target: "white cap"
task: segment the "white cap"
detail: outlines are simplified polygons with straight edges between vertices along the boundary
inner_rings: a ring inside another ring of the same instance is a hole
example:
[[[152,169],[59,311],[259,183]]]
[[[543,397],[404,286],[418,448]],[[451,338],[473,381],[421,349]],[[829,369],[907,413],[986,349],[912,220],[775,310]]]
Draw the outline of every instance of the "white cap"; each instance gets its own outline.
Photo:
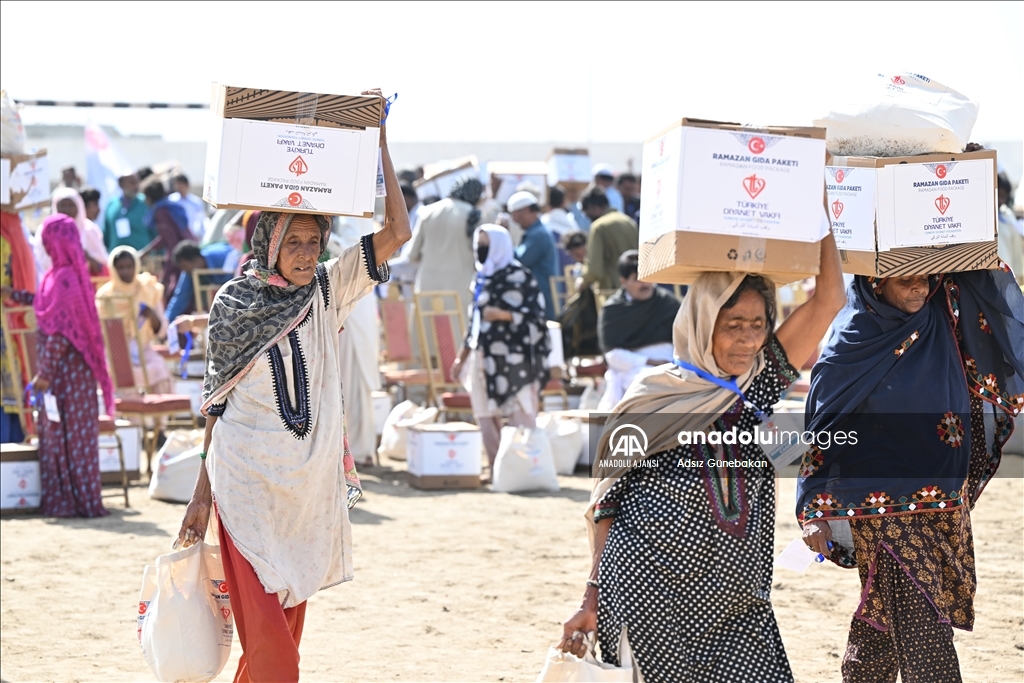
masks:
[[[602,176],[606,176],[614,178],[615,174],[612,168],[609,164],[598,164],[593,166],[592,171],[592,177]]]
[[[530,192],[521,191],[513,194],[509,199],[507,203],[507,211],[511,213],[523,208],[539,204],[538,199]]]

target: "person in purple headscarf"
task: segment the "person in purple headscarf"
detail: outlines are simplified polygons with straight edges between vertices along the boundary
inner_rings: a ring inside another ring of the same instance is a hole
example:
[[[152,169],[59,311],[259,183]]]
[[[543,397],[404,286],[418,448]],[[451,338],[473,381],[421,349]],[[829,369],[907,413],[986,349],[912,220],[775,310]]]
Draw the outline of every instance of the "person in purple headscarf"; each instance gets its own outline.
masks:
[[[4,288],[3,298],[34,307],[38,324],[37,369],[30,387],[41,404],[51,402],[47,409],[39,411],[39,456],[42,492],[41,508],[44,515],[59,517],[98,517],[108,514],[102,504],[98,452],[98,420],[97,384],[102,388],[107,415],[113,415],[114,393],[106,367],[102,334],[80,235],[74,218],[56,213],[43,222],[41,241],[52,263],[44,275],[36,294]],[[52,414],[54,398],[57,416]]]

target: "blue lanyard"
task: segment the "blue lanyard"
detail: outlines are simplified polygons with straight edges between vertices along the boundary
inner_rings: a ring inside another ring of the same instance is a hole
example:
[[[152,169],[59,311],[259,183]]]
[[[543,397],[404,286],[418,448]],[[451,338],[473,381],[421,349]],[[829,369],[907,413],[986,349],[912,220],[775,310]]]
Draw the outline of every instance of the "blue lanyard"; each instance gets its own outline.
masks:
[[[477,307],[477,303],[484,287],[486,280],[486,278],[481,275],[478,275],[476,282],[473,298],[474,307]]]
[[[762,422],[768,420],[768,416],[757,406],[747,399],[745,395],[735,382],[735,377],[730,378],[728,381],[710,374],[699,368],[678,358],[674,358],[673,363],[677,366],[692,372],[703,379],[735,393],[740,397],[745,406],[749,407]]]

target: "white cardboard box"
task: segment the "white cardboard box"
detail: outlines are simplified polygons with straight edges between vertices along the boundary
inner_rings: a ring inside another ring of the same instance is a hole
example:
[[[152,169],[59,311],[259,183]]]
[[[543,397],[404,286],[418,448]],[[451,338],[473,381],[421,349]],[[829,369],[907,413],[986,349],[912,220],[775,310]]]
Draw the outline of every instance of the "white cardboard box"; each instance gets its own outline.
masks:
[[[41,499],[41,488],[39,464],[36,460],[27,461],[0,462],[0,509],[30,509],[39,507]]]
[[[935,154],[905,157],[835,157],[826,172],[829,212],[845,272],[880,277],[994,268],[998,266],[995,200],[996,153],[990,149],[957,154]]]
[[[837,166],[827,166],[825,178],[828,201],[829,216],[838,249],[859,251],[873,251],[875,247],[874,221],[876,206],[876,175],[874,169]]]
[[[420,200],[425,200],[434,197],[441,199],[447,198],[455,185],[467,178],[478,178],[479,174],[477,161],[475,157],[469,157],[446,164],[434,165],[424,178],[414,183],[414,187]]]
[[[504,206],[520,185],[524,184],[534,188],[539,205],[543,207],[547,201],[547,165],[542,162],[490,162],[487,167],[492,195],[495,201],[500,205]]]
[[[561,182],[572,183],[589,183],[592,179],[591,172],[592,168],[588,151],[584,149],[571,150],[555,149],[548,160],[548,186],[554,186]]]
[[[140,471],[141,436],[139,428],[134,426],[117,428],[117,433],[120,437],[124,454],[126,472],[135,473]],[[99,435],[99,458],[100,472],[120,472],[120,462],[117,449],[117,440],[111,435]]]
[[[204,199],[215,206],[275,209],[299,212],[364,216],[373,214],[375,203],[379,128],[356,130],[234,118],[215,118],[207,150]]]
[[[685,118],[682,123],[645,143],[643,157],[642,211],[640,242],[650,242],[671,231],[689,231],[738,237],[810,242],[820,241],[822,184],[826,156],[824,138],[708,127],[702,122],[695,126]]]
[[[50,205],[50,185],[49,162],[46,149],[23,154],[4,155],[0,160],[0,208],[12,213],[40,206]]]
[[[418,425],[409,428],[407,448],[408,471],[412,475],[419,477],[435,476],[454,477],[472,476],[478,478],[482,471],[481,462],[482,434],[477,426],[462,422],[450,422]]]

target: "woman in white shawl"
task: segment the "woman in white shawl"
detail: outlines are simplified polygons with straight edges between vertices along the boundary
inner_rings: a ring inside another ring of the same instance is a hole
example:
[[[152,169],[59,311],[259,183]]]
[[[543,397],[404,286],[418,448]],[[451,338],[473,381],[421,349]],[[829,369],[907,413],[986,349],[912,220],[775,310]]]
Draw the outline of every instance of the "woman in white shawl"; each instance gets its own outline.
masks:
[[[688,681],[701,683],[747,681],[773,683],[793,680],[770,602],[775,504],[774,470],[748,432],[768,416],[784,389],[799,375],[795,367],[807,359],[846,300],[835,238],[830,234],[821,242],[821,267],[815,294],[773,333],[775,289],[764,277],[739,273],[704,273],[694,281],[672,327],[675,362],[636,379],[614,410],[598,448],[597,459],[608,458],[611,434],[645,434],[647,442],[638,467],[621,466],[617,461],[596,470],[597,481],[587,512],[594,560],[580,610],[564,625],[561,649],[580,655],[587,649],[585,635],[597,631],[604,661],[618,664],[620,638],[625,633],[641,673],[648,683]],[[705,445],[684,445],[683,434],[703,433]],[[725,439],[734,428],[743,439]]]

